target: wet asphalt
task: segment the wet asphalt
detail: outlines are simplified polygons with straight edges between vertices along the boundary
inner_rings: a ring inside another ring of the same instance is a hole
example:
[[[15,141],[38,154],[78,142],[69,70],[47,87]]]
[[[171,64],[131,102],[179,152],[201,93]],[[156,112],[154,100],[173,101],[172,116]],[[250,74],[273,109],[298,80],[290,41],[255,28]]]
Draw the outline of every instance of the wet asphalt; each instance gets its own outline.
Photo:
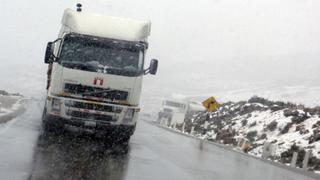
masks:
[[[100,180],[167,180],[233,180],[237,179],[254,180],[258,179],[262,180],[266,179],[281,180],[304,180],[319,179],[319,176],[314,176],[295,169],[291,169],[265,160],[260,160],[243,153],[234,151],[227,147],[220,145],[205,143],[201,146],[199,139],[193,138],[173,132],[144,121],[139,120],[136,131],[127,146],[113,146],[109,143],[105,143],[101,140],[91,135],[69,131],[61,135],[49,134],[42,133],[41,122],[41,102],[38,103],[31,103],[28,110],[20,118],[16,119],[8,126],[0,132],[2,143],[1,147],[6,150],[0,149],[2,161],[5,159],[7,165],[0,163],[0,179],[9,179],[16,176],[18,172],[22,174],[26,173],[26,179],[33,180],[85,180],[89,179]],[[23,155],[25,146],[29,150]],[[15,141],[14,140],[21,136],[26,136]]]
[[[107,180],[199,180],[232,180],[239,179],[254,180],[258,179],[291,180],[302,180],[317,179],[319,177],[313,177],[298,171],[255,158],[251,157],[246,154],[234,151],[229,148],[224,146],[208,144],[206,142],[200,149],[200,141],[197,139],[178,134],[144,121],[140,121],[137,127],[137,129],[128,146],[121,146],[107,147],[101,140],[84,135],[74,135],[74,133],[68,133],[61,136],[44,136],[42,132],[38,140],[35,152],[32,171],[29,179],[33,180],[48,179],[79,179],[84,180],[88,179]]]
[[[41,134],[38,140],[34,157],[32,172],[29,179],[36,180],[46,179],[50,180],[59,179],[122,179],[128,163],[128,155],[123,147],[107,147],[102,140],[91,137],[81,136],[75,136],[65,132],[63,135],[47,135]]]
[[[163,154],[158,154],[157,149],[162,151],[166,149],[165,146],[159,149],[156,147],[160,144],[166,144],[168,140],[164,137],[158,136],[161,129],[143,121],[140,121],[135,134],[131,139],[129,145],[113,145],[93,136],[89,134],[84,134],[77,132],[68,131],[60,135],[52,134],[40,133],[35,149],[32,166],[32,170],[28,180],[40,180],[45,179],[49,180],[62,179],[83,179],[112,180],[135,179],[194,179],[183,169],[179,170],[172,162],[167,160],[171,155],[166,158],[162,158]],[[184,147],[177,145],[177,149]],[[177,136],[169,132],[165,132],[172,135]],[[166,153],[170,153],[170,149]]]

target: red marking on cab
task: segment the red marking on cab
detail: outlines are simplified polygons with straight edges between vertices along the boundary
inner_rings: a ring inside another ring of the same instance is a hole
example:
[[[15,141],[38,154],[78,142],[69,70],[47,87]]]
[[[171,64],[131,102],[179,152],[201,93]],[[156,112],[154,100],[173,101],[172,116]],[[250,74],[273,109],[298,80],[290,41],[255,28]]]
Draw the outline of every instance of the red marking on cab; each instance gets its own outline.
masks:
[[[93,82],[93,86],[94,85],[100,84],[98,85],[103,86],[104,82],[104,79],[102,78],[96,77]]]

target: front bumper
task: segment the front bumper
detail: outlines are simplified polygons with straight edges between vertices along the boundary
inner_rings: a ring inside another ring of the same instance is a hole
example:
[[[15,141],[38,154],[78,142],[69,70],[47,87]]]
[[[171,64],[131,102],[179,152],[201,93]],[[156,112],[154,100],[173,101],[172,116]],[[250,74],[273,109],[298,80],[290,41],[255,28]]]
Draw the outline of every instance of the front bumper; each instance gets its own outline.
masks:
[[[62,118],[62,117],[49,114],[46,114],[44,118],[46,125],[57,128],[64,128],[67,126],[71,126],[79,128],[85,131],[86,130],[90,130],[96,134],[112,137],[112,138],[117,137],[125,137],[123,136],[129,137],[134,133],[135,129],[135,125],[117,125],[105,123],[95,122],[94,125],[92,123],[86,124],[86,121],[82,121],[75,119],[70,119]]]
[[[56,116],[62,119],[65,119],[72,123],[76,125],[92,122],[91,124],[97,124],[97,127],[101,125],[105,126],[105,124],[110,126],[113,125],[118,126],[122,125],[126,125],[131,126],[136,124],[138,116],[140,109],[136,106],[130,106],[100,102],[77,99],[64,97],[54,96],[48,96],[46,103],[46,110],[48,115]]]

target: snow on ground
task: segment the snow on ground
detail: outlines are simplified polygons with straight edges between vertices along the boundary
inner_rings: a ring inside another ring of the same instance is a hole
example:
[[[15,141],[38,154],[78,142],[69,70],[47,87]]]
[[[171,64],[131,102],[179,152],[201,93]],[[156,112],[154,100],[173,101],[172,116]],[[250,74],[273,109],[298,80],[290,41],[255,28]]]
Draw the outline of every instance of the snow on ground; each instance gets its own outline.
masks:
[[[22,108],[23,103],[24,102],[22,101],[27,100],[21,96],[13,95],[0,95],[0,118],[7,115],[14,113],[20,109],[21,108]]]
[[[283,111],[283,110],[272,112],[270,110],[263,112],[253,112],[251,117],[247,118],[246,116],[238,117],[235,121],[236,125],[232,126],[231,127],[240,134],[238,137],[246,137],[247,133],[256,131],[259,138],[264,134],[266,134],[266,139],[257,140],[256,143],[260,145],[263,145],[266,142],[273,142],[277,141],[275,144],[277,148],[274,155],[280,156],[282,152],[290,149],[293,144],[295,144],[303,148],[313,150],[312,154],[318,158],[320,158],[320,141],[315,142],[309,144],[309,140],[312,135],[313,130],[312,125],[319,121],[320,121],[320,118],[317,116],[308,119],[300,124],[306,128],[307,134],[302,134],[298,131],[295,130],[297,125],[293,125],[289,128],[287,133],[283,134],[281,132],[286,126],[287,124],[291,122],[291,117],[285,117]],[[248,153],[255,155],[261,156],[262,152],[262,146],[259,146]],[[277,123],[277,128],[273,131],[265,130],[270,123],[275,122]],[[247,119],[249,126],[242,126],[240,122],[244,120]],[[254,122],[257,125],[251,126]],[[313,146],[315,148],[309,148]]]
[[[0,171],[2,175],[8,179],[27,179],[32,165],[33,149],[39,132],[38,127],[40,123],[40,112],[38,112],[41,108],[37,106],[35,102],[29,100],[18,94],[11,94],[3,90],[0,90],[0,146],[1,144],[0,153],[0,157],[1,161],[0,166]],[[24,109],[25,106],[31,107],[24,113]]]
[[[0,142],[1,146],[0,151],[0,160],[1,158],[0,169],[1,175],[7,179],[11,179],[18,180],[28,179],[28,177],[32,167],[32,159],[37,138],[40,131],[39,130],[41,122],[41,103],[37,102],[29,101],[27,104],[29,108],[27,110],[22,116],[19,116],[5,123],[0,124]]]
[[[271,156],[273,160],[286,164],[290,163],[293,151],[299,152],[298,165],[301,166],[305,151],[312,150],[312,158],[309,163],[311,170],[320,170],[320,107],[309,108],[304,106],[291,103],[276,101],[272,101],[255,96],[246,101],[232,102],[223,103],[220,108],[214,112],[210,113],[201,113],[196,115],[191,119],[186,121],[186,131],[190,132],[191,126],[195,127],[195,136],[223,144],[236,146],[239,139],[244,138],[248,139],[251,143],[251,147],[248,152],[249,154],[260,157],[262,156],[263,147],[266,142],[271,143],[275,149]],[[208,129],[204,129],[206,120],[209,124]]]

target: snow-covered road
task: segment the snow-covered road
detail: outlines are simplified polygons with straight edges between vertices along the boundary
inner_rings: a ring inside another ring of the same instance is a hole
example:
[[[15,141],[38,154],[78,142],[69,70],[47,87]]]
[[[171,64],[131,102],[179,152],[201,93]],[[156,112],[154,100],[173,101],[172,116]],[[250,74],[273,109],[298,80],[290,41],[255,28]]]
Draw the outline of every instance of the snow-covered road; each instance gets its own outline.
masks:
[[[32,163],[33,155],[38,136],[40,131],[41,121],[42,106],[43,102],[39,101],[32,100],[27,102],[26,107],[28,108],[27,111],[20,116],[9,121],[5,123],[0,124],[0,142],[1,146],[0,151],[0,175],[1,179],[5,179],[22,180],[28,178],[32,167]]]
[[[90,138],[78,137],[67,135],[61,137],[53,136],[43,136],[41,132],[41,122],[40,118],[42,110],[42,102],[36,101],[30,101],[26,112],[21,116],[5,124],[0,127],[0,141],[1,145],[0,154],[0,178],[5,179],[113,179],[146,180],[152,179],[185,180],[193,179],[197,180],[204,179],[226,180],[243,179],[275,179],[302,180],[317,179],[309,174],[302,174],[297,170],[292,170],[278,166],[272,164],[222,147],[210,144],[205,144],[203,150],[199,149],[198,140],[171,132],[142,121],[140,121],[135,134],[130,142],[129,148],[129,152],[125,154],[114,153],[97,140],[90,140]]]

